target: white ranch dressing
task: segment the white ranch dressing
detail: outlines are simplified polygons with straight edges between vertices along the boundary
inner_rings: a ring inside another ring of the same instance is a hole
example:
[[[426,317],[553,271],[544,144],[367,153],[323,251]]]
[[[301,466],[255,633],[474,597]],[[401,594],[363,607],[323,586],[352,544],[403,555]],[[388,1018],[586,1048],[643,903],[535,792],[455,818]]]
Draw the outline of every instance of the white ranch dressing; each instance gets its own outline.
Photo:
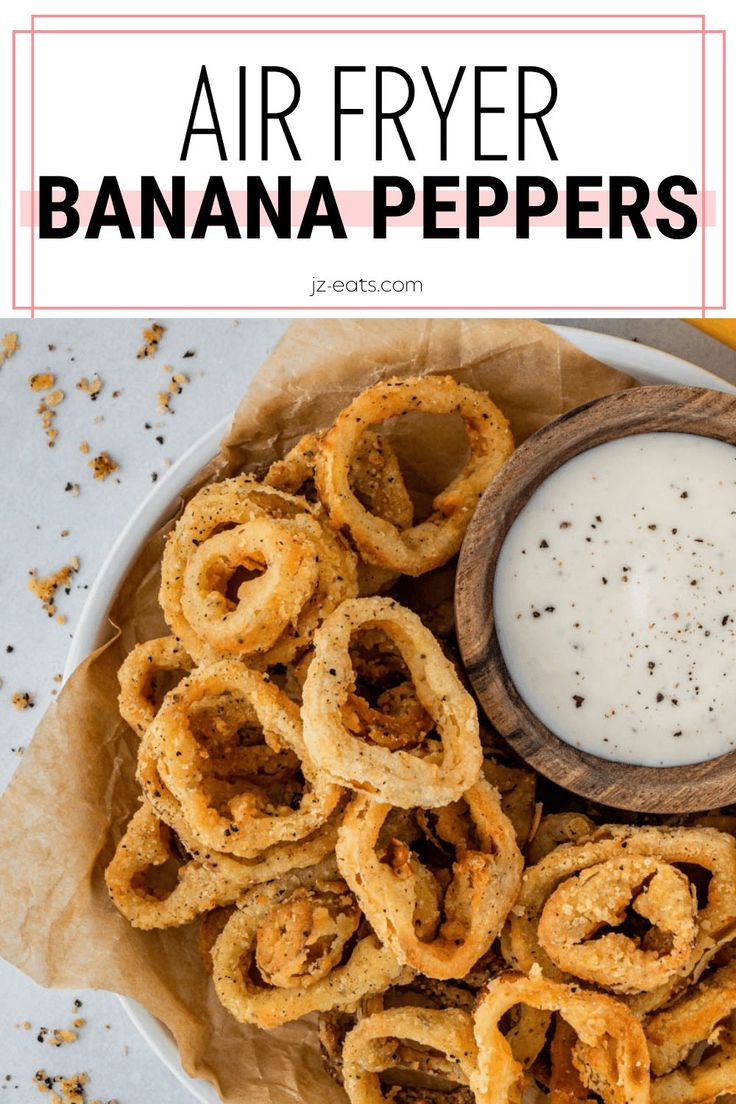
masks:
[[[511,526],[500,552],[494,583],[495,625],[503,657],[516,688],[533,713],[563,741],[608,760],[652,766],[671,766],[709,760],[736,748],[736,446],[696,435],[663,432],[629,436],[590,449],[561,466],[540,485]]]

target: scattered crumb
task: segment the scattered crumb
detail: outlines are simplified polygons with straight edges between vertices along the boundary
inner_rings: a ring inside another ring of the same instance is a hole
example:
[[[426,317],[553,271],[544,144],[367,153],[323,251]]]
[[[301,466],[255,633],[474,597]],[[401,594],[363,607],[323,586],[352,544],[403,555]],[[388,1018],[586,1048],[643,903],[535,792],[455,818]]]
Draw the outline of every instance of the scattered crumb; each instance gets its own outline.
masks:
[[[58,673],[53,676],[53,681],[56,683],[61,683],[63,678],[63,673]],[[75,1002],[75,1007],[81,1007],[81,1002]]]
[[[55,389],[44,397],[44,401],[48,407],[55,407],[61,403],[65,397],[64,392],[60,389]]]
[[[47,443],[49,447],[54,447],[55,441],[58,435],[58,430],[53,427],[53,422],[56,416],[55,410],[50,408],[46,400],[42,399],[36,412],[41,416],[41,424],[47,438]]]
[[[101,453],[96,457],[89,461],[88,467],[93,471],[93,475],[96,480],[104,481],[110,474],[118,469],[118,465],[110,456],[106,451]]]
[[[74,497],[78,497],[80,492],[80,487],[78,483],[67,482],[64,488],[65,492],[70,493]]]
[[[153,323],[150,327],[143,328],[143,336],[145,344],[139,348],[135,356],[139,359],[152,357],[155,353],[162,336],[165,331],[165,327],[157,323]]]
[[[11,748],[11,752],[18,757],[20,757],[24,754],[25,748],[22,746],[15,748]]]
[[[102,381],[99,376],[95,373],[91,380],[86,377],[82,377],[76,384],[76,388],[89,396],[93,402],[95,401],[102,388]]]
[[[183,385],[189,382],[189,377],[182,373],[175,373],[172,378],[168,386],[169,391],[175,394],[181,393]]]
[[[188,376],[180,372],[174,374],[168,385],[167,391],[158,393],[158,411],[162,413],[173,413],[170,403],[173,395],[180,394],[184,385],[190,382]],[[148,423],[145,427],[148,428]]]
[[[70,1029],[57,1029],[46,1035],[44,1040],[47,1045],[58,1047],[69,1044],[77,1040],[78,1036],[77,1032]]]
[[[90,449],[89,443],[85,440],[80,443],[79,449],[80,453],[86,455],[89,453]]]
[[[53,352],[56,351],[56,345],[54,344],[48,344],[47,348],[49,352]]]
[[[19,341],[18,334],[14,332],[9,332],[4,334],[0,343],[0,367],[19,349]]]
[[[184,352],[183,357],[185,359],[190,358],[196,356],[195,351],[190,349]]]
[[[58,624],[62,625],[66,624],[67,620],[66,615],[62,614],[57,614],[55,619]]]
[[[56,590],[62,586],[68,594],[72,575],[79,569],[79,561],[77,557],[73,557],[69,563],[61,567],[56,571],[44,577],[39,576],[35,568],[30,571],[30,577],[28,581],[28,587],[41,601],[44,610],[50,618],[57,613],[54,599]],[[60,619],[56,617],[60,624],[65,624],[66,618]]]
[[[32,391],[47,391],[54,387],[55,381],[54,373],[48,372],[34,374],[28,377],[28,382]]]
[[[60,1076],[49,1076],[44,1069],[39,1069],[33,1077],[39,1092],[50,1094],[51,1104],[85,1104],[85,1086],[88,1081],[88,1075],[84,1073],[77,1074],[67,1078]]]
[[[29,708],[33,708],[35,704],[32,693],[17,691],[11,696],[11,703],[18,711],[23,711]]]
[[[69,536],[70,532],[68,529],[64,529],[60,531],[60,536],[61,538],[65,538]]]

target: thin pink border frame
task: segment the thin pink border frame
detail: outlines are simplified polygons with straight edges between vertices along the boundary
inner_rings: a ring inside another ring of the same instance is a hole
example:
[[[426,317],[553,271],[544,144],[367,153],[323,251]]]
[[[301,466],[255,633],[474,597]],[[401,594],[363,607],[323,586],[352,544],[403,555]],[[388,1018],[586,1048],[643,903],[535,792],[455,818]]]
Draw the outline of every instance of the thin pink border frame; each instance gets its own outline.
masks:
[[[272,18],[276,19],[347,18],[495,18],[636,18],[701,19],[700,31],[692,29],[550,29],[476,30],[419,28],[411,29],[314,29],[262,30],[254,28],[238,30],[167,28],[137,29],[36,29],[35,19],[132,18],[229,18],[227,14],[158,15],[151,13],[117,15],[111,14],[31,14],[31,31],[13,30],[13,309],[29,311],[33,319],[37,310],[124,311],[130,310],[289,311],[363,311],[407,311],[422,310],[463,311],[590,310],[613,311],[700,310],[702,318],[708,310],[726,310],[726,194],[725,190],[726,168],[726,31],[705,29],[705,14],[654,14],[554,13],[498,13],[428,14],[373,13],[369,15],[329,13],[237,13],[237,18]],[[75,34],[185,33],[393,33],[421,34],[426,33],[497,33],[520,34],[537,33],[622,34],[678,34],[699,33],[701,37],[701,168],[702,172],[701,193],[705,194],[706,53],[705,34],[713,33],[722,35],[723,65],[723,263],[723,304],[709,307],[706,302],[706,226],[702,218],[701,273],[702,302],[697,306],[453,306],[333,306],[329,308],[302,306],[177,306],[155,307],[129,306],[60,306],[40,305],[35,302],[35,192],[33,185],[35,178],[35,34]],[[16,301],[16,217],[15,132],[16,115],[15,90],[16,34],[31,33],[31,307],[19,306]]]

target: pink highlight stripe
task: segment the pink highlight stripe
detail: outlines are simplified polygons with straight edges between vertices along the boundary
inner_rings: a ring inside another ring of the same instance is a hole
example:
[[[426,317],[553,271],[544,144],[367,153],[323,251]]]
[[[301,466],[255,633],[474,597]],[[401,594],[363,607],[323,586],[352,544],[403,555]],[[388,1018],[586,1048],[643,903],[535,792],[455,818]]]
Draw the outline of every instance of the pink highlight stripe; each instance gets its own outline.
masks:
[[[373,223],[373,192],[366,191],[337,191],[335,195],[345,226],[370,227]],[[437,226],[462,227],[466,223],[466,192],[459,190],[437,191],[437,200],[455,202],[455,210],[437,214]],[[580,192],[582,201],[598,201],[598,211],[580,213],[580,225],[586,227],[604,227],[608,225],[609,193],[603,189]],[[702,225],[709,227],[717,226],[716,213],[717,192],[709,190],[706,194],[705,220],[701,219],[700,195],[682,198],[698,215]],[[497,216],[481,218],[481,226],[514,227],[516,220],[516,192],[510,191],[507,208]],[[533,218],[533,225],[553,227],[566,226],[566,191],[559,192],[558,204],[553,214]],[[413,209],[407,214],[390,220],[390,225],[418,227],[423,225],[423,192],[418,189]],[[185,194],[185,222],[187,227],[193,227],[204,195],[204,191],[188,190]],[[141,191],[129,190],[122,193],[132,226],[141,226]],[[82,226],[87,226],[97,198],[95,191],[82,191],[76,205]],[[37,203],[27,190],[20,194],[20,226],[30,228]],[[306,191],[293,191],[292,196],[291,226],[300,225],[310,193]],[[246,190],[231,190],[229,196],[239,226],[246,226]],[[677,218],[653,197],[643,214],[646,225],[654,226],[657,218]],[[271,223],[262,209],[260,220],[261,227],[268,227]],[[157,210],[154,219],[155,226],[166,226]],[[389,199],[398,200],[398,192],[389,191]],[[490,191],[481,195],[481,200],[491,201]],[[167,204],[171,203],[171,192],[163,191]],[[277,193],[270,190],[269,195],[276,206]]]
[[[277,28],[117,28],[113,29],[93,28],[35,29],[29,33],[36,35],[164,35],[170,34],[193,35],[241,34],[250,35],[382,35],[390,34],[401,35],[559,35],[703,35],[699,29],[613,28],[602,29],[564,28],[475,28],[471,30],[460,28],[399,28],[383,29],[361,28],[330,28],[320,27],[291,29]]]

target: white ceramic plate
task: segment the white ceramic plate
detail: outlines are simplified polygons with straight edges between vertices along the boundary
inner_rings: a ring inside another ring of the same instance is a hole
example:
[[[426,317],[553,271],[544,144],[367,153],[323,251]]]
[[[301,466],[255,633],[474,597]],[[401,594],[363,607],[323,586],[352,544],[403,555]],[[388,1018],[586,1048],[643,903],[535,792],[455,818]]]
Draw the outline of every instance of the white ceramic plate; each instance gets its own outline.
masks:
[[[228,423],[224,421],[213,427],[185,453],[154,488],[125,527],[111,549],[90,592],[77,628],[66,666],[66,678],[87,655],[109,637],[107,613],[116,592],[140,546],[169,516],[173,502],[192,477],[215,455]],[[553,326],[556,331],[602,362],[631,374],[644,383],[674,383],[712,388],[736,394],[736,388],[706,370],[659,350],[604,334],[567,327]],[[163,1062],[196,1099],[205,1104],[219,1104],[219,1098],[209,1082],[189,1078],[183,1071],[172,1036],[164,1026],[135,1001],[121,996],[121,1001],[133,1022]]]

